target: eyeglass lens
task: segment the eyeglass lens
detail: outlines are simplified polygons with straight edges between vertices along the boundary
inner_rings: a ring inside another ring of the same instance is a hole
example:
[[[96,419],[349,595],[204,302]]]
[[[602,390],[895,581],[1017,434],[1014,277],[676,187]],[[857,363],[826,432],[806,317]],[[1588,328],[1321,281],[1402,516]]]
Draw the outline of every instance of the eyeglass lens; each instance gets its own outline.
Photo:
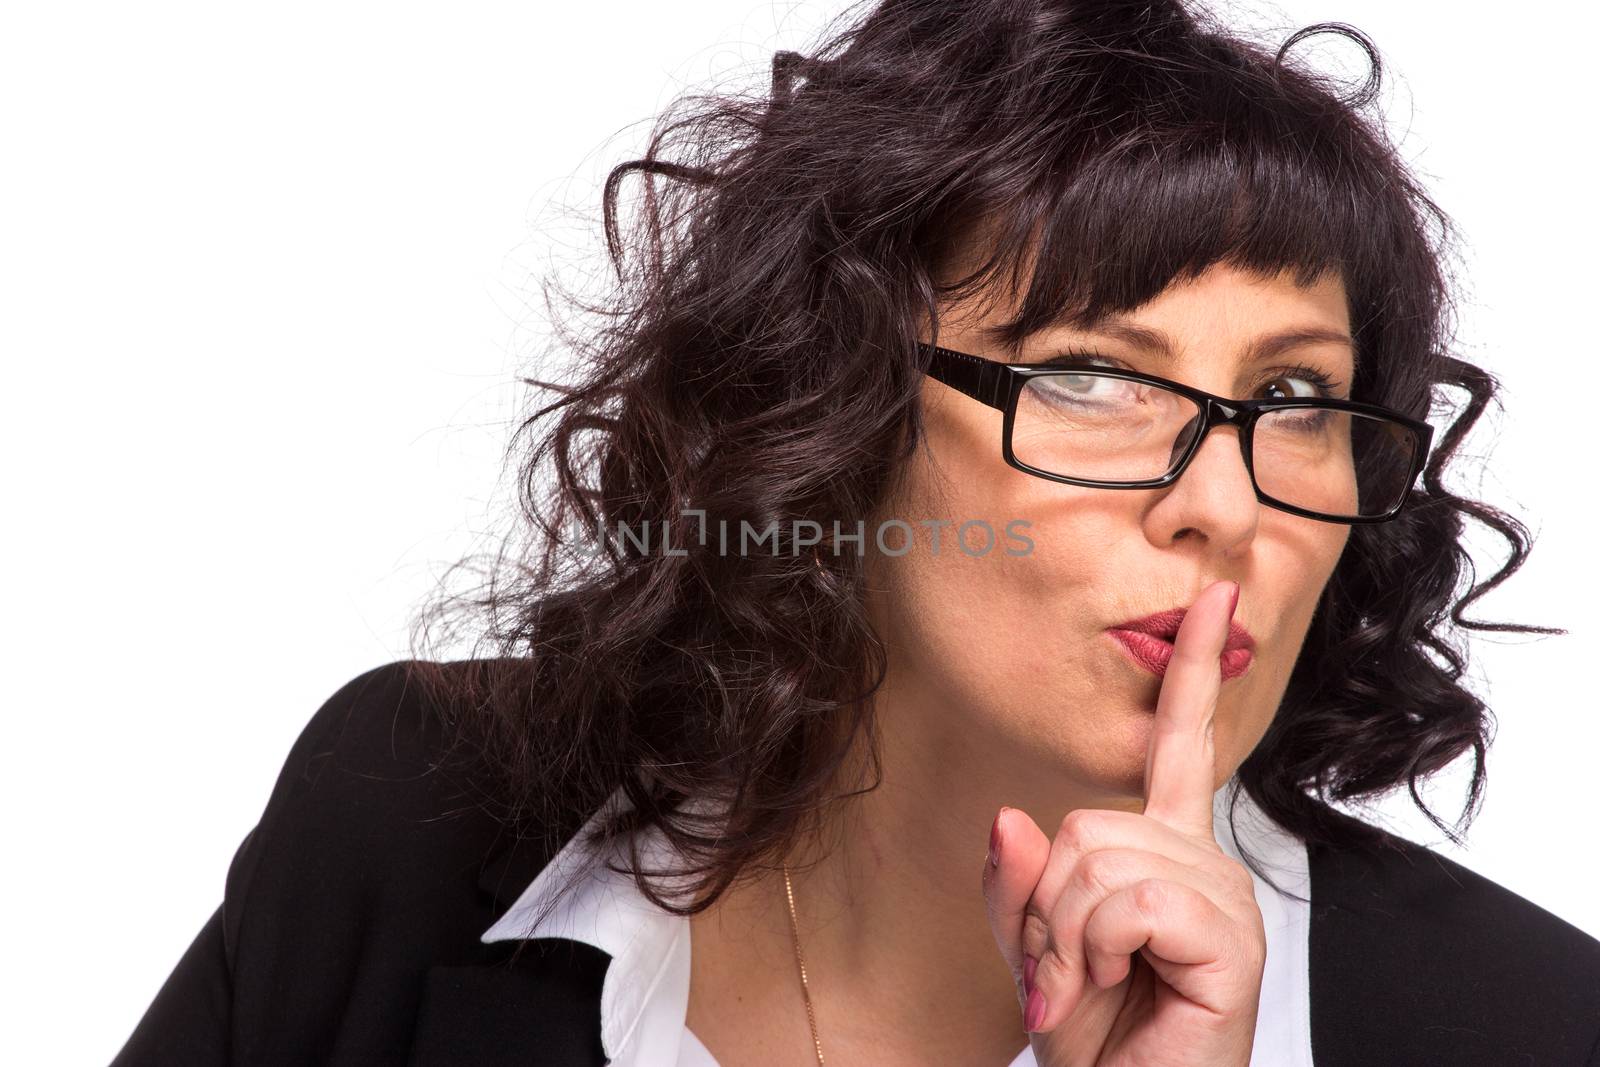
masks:
[[[1134,482],[1161,478],[1174,469],[1202,424],[1202,406],[1185,396],[1148,384],[1086,372],[1031,376],[1019,395],[1012,433],[1012,452],[1021,463],[1063,477],[1112,482]],[[1293,506],[1335,517],[1367,517],[1388,514],[1405,495],[1418,441],[1412,429],[1390,419],[1343,411],[1303,408],[1263,413],[1254,426],[1253,457],[1255,482],[1266,495]]]

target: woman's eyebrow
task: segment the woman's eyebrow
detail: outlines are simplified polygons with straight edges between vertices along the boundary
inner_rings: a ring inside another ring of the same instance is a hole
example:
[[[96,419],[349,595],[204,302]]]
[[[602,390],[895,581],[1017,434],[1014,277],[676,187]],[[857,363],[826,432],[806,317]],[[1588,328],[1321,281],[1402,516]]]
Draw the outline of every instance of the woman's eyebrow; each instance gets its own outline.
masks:
[[[1352,338],[1345,331],[1327,327],[1298,327],[1284,330],[1254,338],[1246,349],[1243,362],[1250,363],[1267,361],[1290,349],[1308,344],[1335,343],[1351,348],[1352,370],[1359,370],[1359,360]],[[1171,361],[1175,356],[1175,346],[1169,336],[1160,330],[1115,318],[1107,318],[1085,328],[1085,332],[1109,336],[1147,352],[1164,361]]]

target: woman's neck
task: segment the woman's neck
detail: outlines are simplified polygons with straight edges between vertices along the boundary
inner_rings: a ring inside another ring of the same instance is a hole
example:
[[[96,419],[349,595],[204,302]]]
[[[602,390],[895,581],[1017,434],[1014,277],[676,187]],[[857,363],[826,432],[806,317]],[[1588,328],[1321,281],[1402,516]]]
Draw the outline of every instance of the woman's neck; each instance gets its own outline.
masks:
[[[1038,799],[1027,788],[1029,776],[1016,771],[1023,757],[984,749],[966,738],[942,737],[928,706],[912,714],[879,700],[881,785],[850,800],[821,834],[803,843],[788,862],[809,989],[823,1050],[841,1062],[1008,1064],[1027,1043],[1015,981],[996,947],[982,897],[982,873],[990,826],[1002,803],[1026,809],[1049,834],[1073,806],[1141,808],[1140,797],[1096,795],[1057,778]],[[788,1064],[790,1046],[814,1062],[782,871],[774,870],[732,886],[720,901],[692,921],[690,1027],[724,1063]],[[762,1027],[779,1040],[742,1041],[735,1035]],[[858,776],[865,760],[858,755],[849,774]],[[914,737],[896,727],[915,722]]]

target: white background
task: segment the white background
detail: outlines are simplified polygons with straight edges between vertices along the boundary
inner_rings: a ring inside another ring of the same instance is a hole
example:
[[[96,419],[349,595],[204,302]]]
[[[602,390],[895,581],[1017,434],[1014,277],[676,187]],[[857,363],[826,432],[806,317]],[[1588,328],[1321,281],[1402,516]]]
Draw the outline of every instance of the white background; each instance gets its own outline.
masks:
[[[552,5],[522,4],[10,4],[0,42],[0,341],[6,564],[5,980],[7,1063],[96,1063],[112,1057],[221,895],[228,860],[257,817],[291,743],[319,703],[354,675],[406,654],[406,624],[444,564],[471,550],[508,502],[499,460],[524,394],[513,378],[540,340],[534,275],[591,247],[574,212],[595,213],[603,168],[633,154],[650,116],[678,89],[765,68],[775,46],[801,47],[830,4],[794,6],[739,0]],[[1396,136],[1469,240],[1464,352],[1502,377],[1506,397],[1467,448],[1488,466],[1455,486],[1520,514],[1539,537],[1524,571],[1477,607],[1475,617],[1567,626],[1570,637],[1471,639],[1473,683],[1500,715],[1488,801],[1465,850],[1453,849],[1398,796],[1392,825],[1599,935],[1591,801],[1600,725],[1590,672],[1600,650],[1593,623],[1593,333],[1592,9],[1587,5],[1400,4],[1389,0],[1296,0],[1253,16],[1282,27],[1342,18],[1373,36],[1393,73],[1385,97]],[[1447,815],[1458,810],[1459,773],[1428,794]],[[1481,576],[1500,562],[1498,540],[1475,536]]]

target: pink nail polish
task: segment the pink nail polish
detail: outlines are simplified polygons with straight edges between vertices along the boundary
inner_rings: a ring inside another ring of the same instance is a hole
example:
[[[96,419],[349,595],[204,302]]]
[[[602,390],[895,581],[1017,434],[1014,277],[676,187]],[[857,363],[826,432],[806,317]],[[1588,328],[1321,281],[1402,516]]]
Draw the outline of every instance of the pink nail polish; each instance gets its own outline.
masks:
[[[992,826],[989,844],[988,859],[991,867],[998,867],[1000,855],[1000,837],[999,833],[1000,817],[1006,809],[1002,806]]]
[[[1042,1024],[1046,1011],[1046,1002],[1041,993],[1036,989],[1028,996],[1025,1024],[1026,1029],[1030,1032],[1037,1030]]]
[[[1231,621],[1237,605],[1241,591],[1241,587],[1239,583],[1235,582],[1229,610],[1229,617]]]

